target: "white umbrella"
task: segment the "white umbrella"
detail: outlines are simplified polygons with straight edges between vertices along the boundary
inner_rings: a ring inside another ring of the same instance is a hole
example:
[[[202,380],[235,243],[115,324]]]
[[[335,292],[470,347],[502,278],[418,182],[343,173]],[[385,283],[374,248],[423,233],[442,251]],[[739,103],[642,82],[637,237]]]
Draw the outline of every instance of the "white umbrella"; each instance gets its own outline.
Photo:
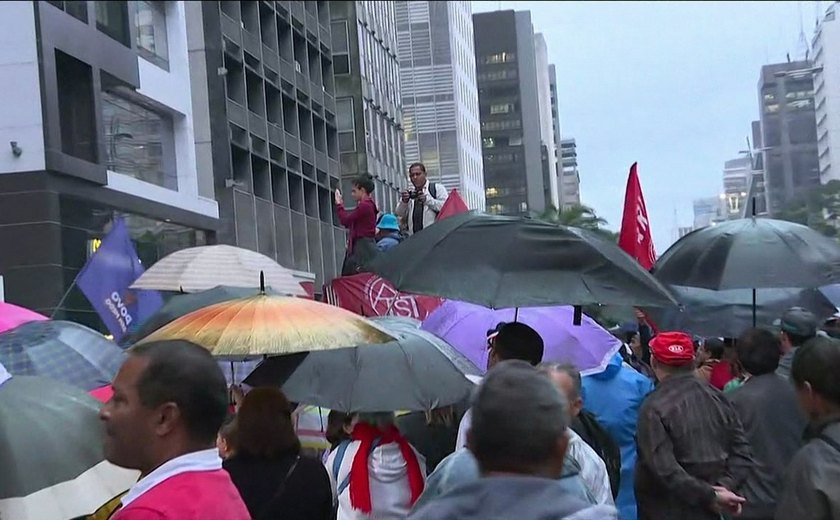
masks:
[[[195,247],[181,250],[167,256],[157,262],[135,281],[131,288],[136,289],[195,292],[205,291],[220,285],[251,288],[259,287],[261,283],[260,274],[264,274],[265,284],[278,293],[294,296],[307,296],[306,292],[294,276],[292,271],[282,266],[269,257],[253,251],[228,245],[212,245]]]

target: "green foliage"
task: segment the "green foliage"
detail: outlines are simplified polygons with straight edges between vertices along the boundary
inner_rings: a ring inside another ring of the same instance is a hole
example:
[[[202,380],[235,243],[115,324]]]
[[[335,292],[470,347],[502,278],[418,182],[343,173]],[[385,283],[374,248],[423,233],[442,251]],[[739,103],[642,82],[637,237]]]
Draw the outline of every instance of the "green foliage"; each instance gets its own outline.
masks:
[[[603,227],[608,224],[606,220],[596,214],[594,209],[588,206],[582,205],[575,205],[563,210],[550,207],[540,214],[536,215],[537,219],[550,223],[590,230],[597,233],[607,239],[616,242],[618,241],[618,234]]]
[[[804,193],[795,198],[781,211],[772,216],[777,219],[803,224],[827,236],[840,238],[840,222],[838,218],[840,214],[840,181],[834,180]]]

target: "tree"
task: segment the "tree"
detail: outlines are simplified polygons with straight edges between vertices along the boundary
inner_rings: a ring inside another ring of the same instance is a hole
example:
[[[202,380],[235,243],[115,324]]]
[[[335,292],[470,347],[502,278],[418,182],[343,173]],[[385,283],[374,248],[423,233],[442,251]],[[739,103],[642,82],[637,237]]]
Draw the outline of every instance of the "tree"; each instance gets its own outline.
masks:
[[[789,221],[805,225],[829,237],[840,238],[840,204],[840,181],[833,180],[825,184],[802,193],[797,196],[781,211],[772,216],[777,219]]]
[[[598,216],[593,208],[585,205],[574,205],[564,209],[558,209],[552,206],[535,217],[538,219],[550,223],[590,230],[595,232],[607,239],[617,242],[618,238],[618,234],[604,228],[609,223],[603,218]]]

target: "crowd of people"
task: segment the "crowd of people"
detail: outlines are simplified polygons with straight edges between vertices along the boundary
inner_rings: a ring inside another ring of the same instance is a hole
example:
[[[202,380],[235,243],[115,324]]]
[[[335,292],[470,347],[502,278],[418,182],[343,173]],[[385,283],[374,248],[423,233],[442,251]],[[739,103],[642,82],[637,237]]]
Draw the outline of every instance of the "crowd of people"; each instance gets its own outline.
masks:
[[[735,517],[756,520],[837,520],[840,516],[840,343],[820,330],[812,313],[796,307],[784,313],[776,331],[751,328],[735,339],[697,341],[683,332],[655,332],[642,343],[639,327],[626,326],[615,332],[625,343],[603,372],[582,377],[574,366],[543,362],[543,339],[529,325],[503,322],[487,333],[488,371],[469,403],[400,415],[390,412],[330,413],[326,434],[331,447],[321,458],[303,450],[292,422],[295,408],[277,387],[258,387],[246,392],[231,413],[227,381],[207,350],[185,341],[149,343],[132,349],[113,383],[114,395],[102,408],[106,458],[116,465],[141,471],[138,483],[113,502],[112,520],[178,519],[183,520],[294,519],[350,520],[431,519],[716,520]],[[728,376],[712,377],[720,365],[728,365]]]

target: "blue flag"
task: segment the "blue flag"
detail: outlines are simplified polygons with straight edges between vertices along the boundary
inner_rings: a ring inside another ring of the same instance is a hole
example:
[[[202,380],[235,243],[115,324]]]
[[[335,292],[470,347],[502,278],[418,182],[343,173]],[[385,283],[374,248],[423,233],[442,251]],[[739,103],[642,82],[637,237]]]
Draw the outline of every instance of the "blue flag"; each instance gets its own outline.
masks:
[[[76,283],[95,309],[117,342],[132,328],[147,319],[163,305],[162,297],[157,291],[133,290],[128,288],[144,271],[122,218],[115,220],[110,232],[106,235],[101,244],[87,262],[76,279]]]

